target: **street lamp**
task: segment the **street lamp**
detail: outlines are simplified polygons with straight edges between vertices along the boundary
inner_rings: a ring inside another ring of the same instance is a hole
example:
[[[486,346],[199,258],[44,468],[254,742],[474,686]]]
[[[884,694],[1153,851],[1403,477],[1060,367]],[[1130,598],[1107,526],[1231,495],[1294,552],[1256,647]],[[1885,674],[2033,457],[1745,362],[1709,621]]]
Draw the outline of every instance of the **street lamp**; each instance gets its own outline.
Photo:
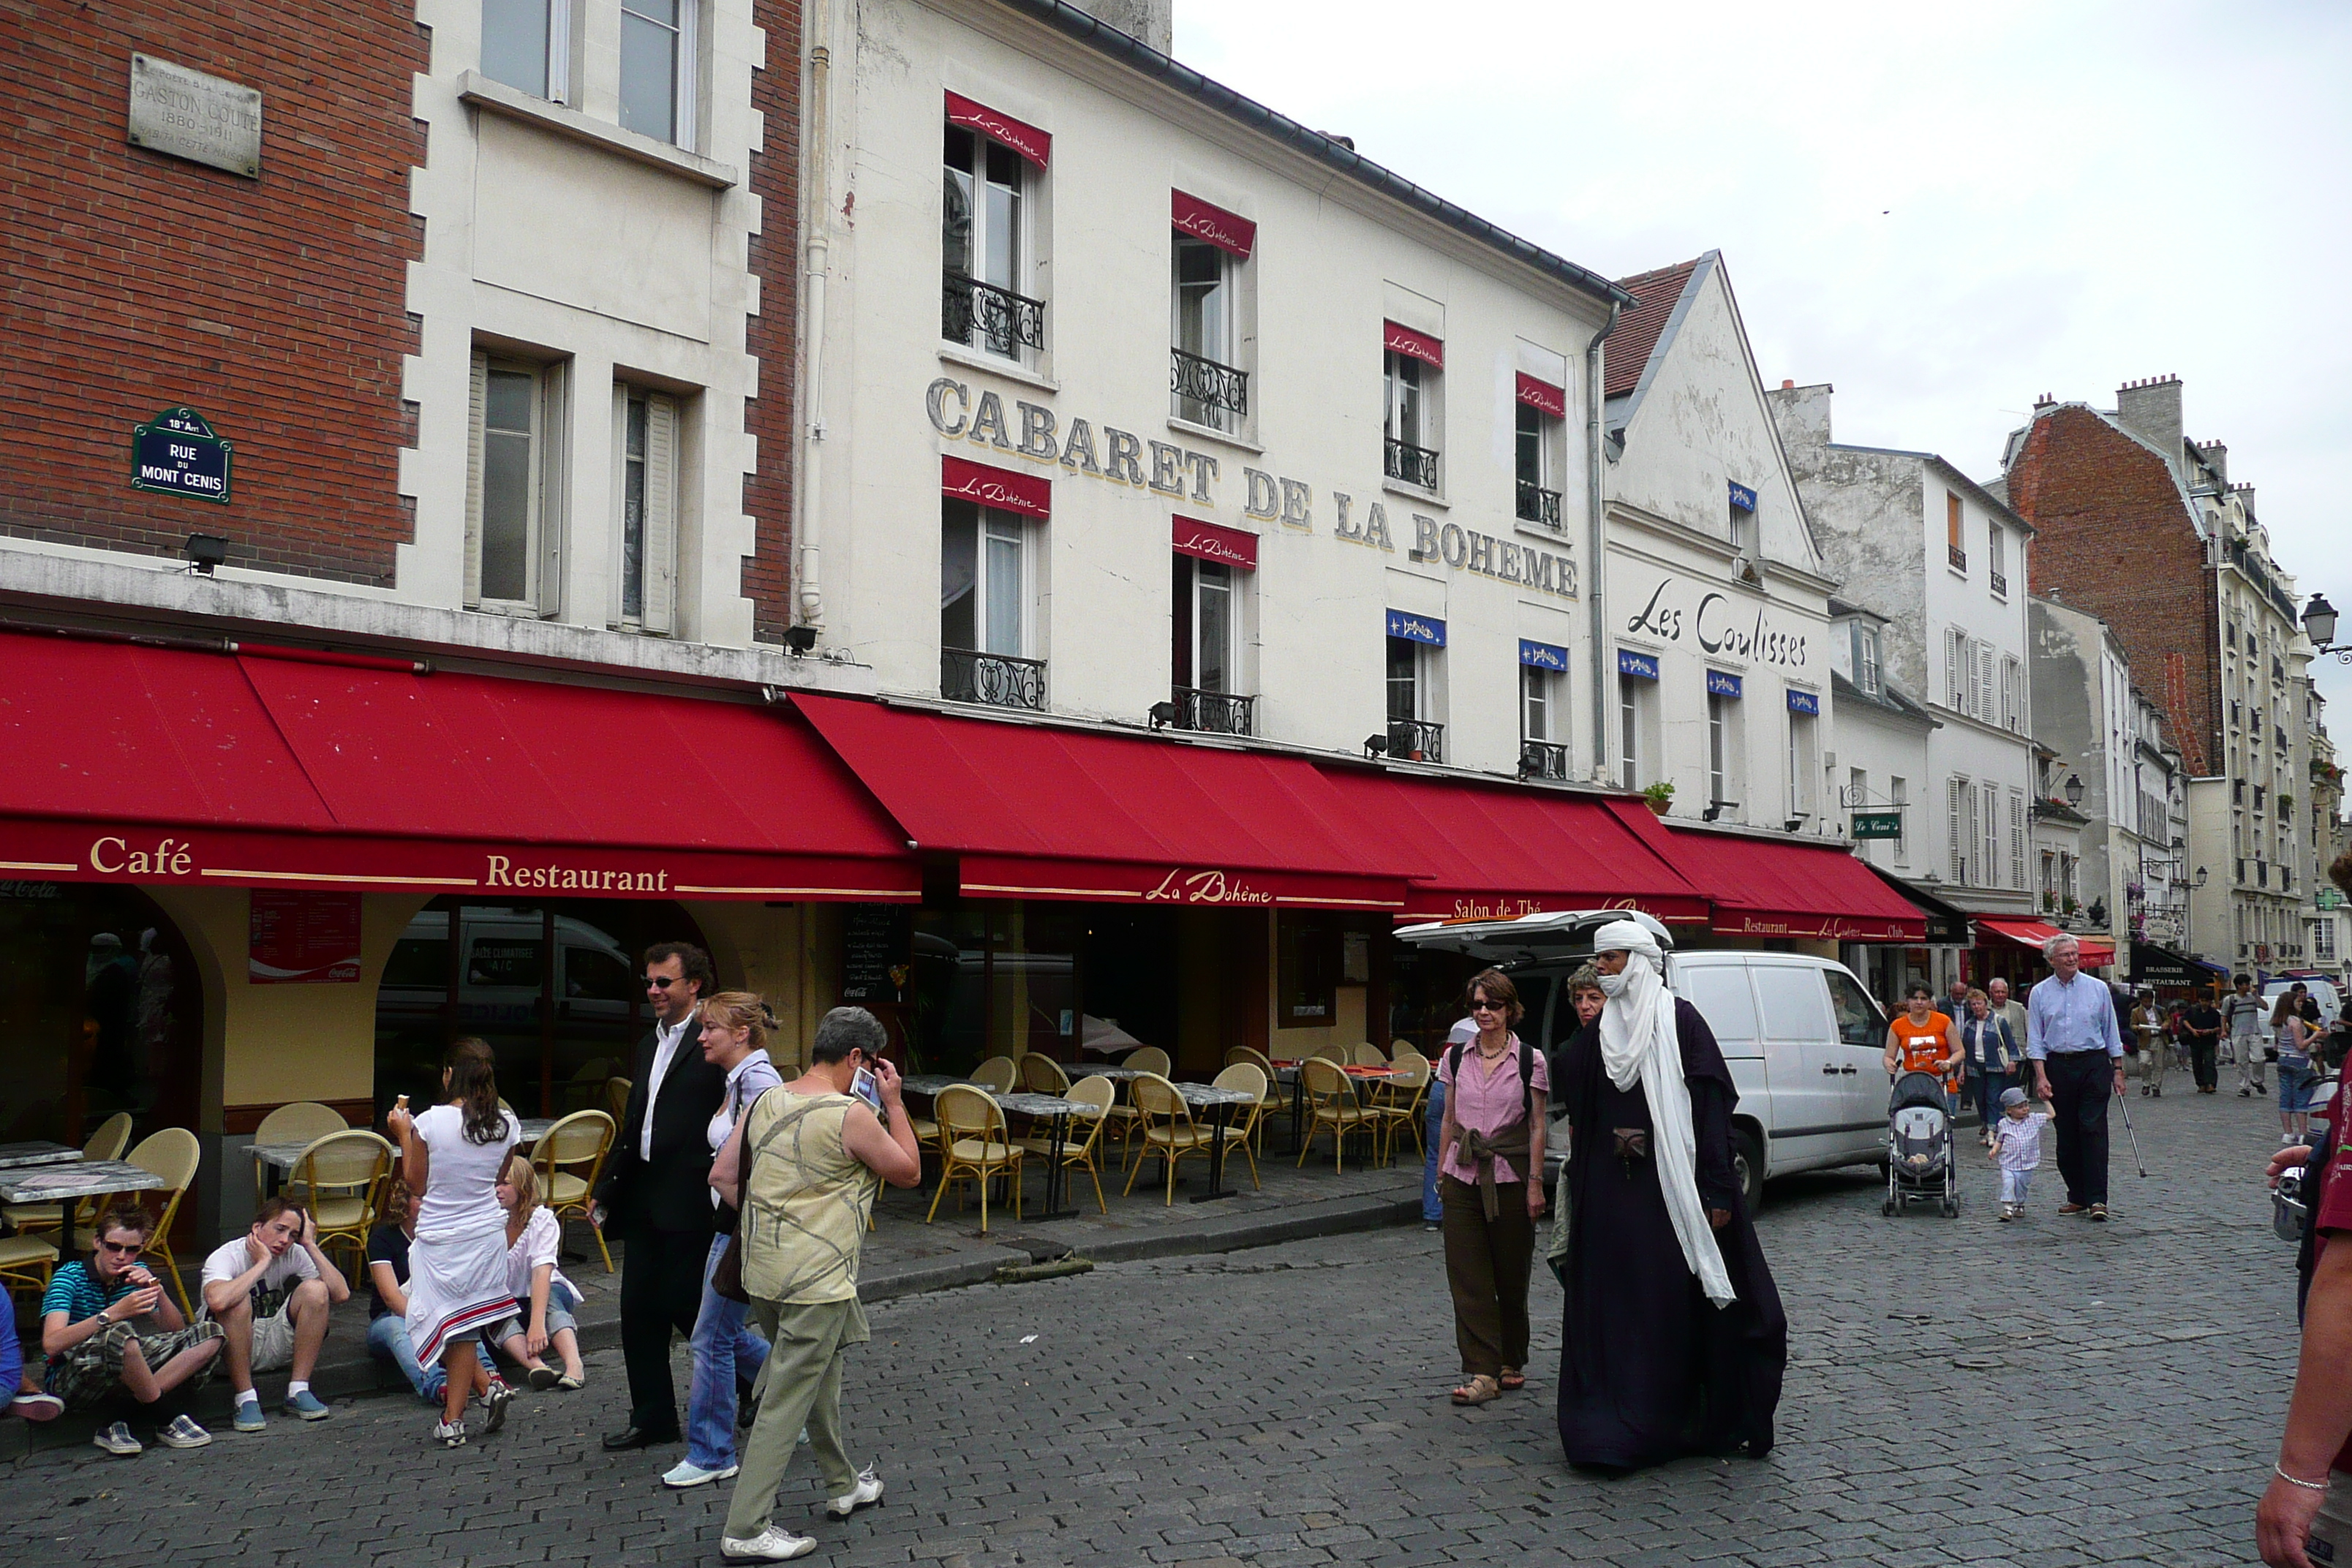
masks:
[[[2340,647],[2335,643],[2339,614],[2322,594],[2315,593],[2306,602],[2301,617],[2305,632],[2318,654],[2333,653],[2341,663],[2352,663],[2352,647]]]
[[[2070,807],[2078,807],[2086,793],[2084,785],[2078,775],[2071,774],[2063,789],[2063,793]]]

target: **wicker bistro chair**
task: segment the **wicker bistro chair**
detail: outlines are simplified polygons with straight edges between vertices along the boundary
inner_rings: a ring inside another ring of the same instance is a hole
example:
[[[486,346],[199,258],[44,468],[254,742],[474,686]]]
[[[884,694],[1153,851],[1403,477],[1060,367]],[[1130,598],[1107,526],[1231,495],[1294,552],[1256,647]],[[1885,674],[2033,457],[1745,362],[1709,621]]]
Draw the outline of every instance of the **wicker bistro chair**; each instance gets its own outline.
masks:
[[[22,1290],[37,1293],[46,1291],[58,1257],[56,1246],[31,1237],[18,1236],[0,1239],[0,1310],[14,1311],[14,1304],[7,1300],[8,1293]],[[56,1224],[54,1213],[51,1217],[52,1229]]]
[[[1302,1167],[1317,1133],[1328,1129],[1334,1137],[1335,1170],[1344,1170],[1344,1141],[1350,1132],[1377,1131],[1376,1117],[1359,1103],[1352,1085],[1339,1067],[1323,1057],[1313,1057],[1300,1063],[1308,1118],[1300,1143],[1298,1163]]]
[[[1390,1057],[1375,1045],[1367,1042],[1358,1044],[1351,1052],[1353,1065],[1370,1067],[1384,1067],[1390,1064]]]
[[[1243,1046],[1228,1048],[1223,1061],[1227,1067],[1244,1063],[1254,1066],[1264,1075],[1265,1086],[1257,1112],[1250,1123],[1258,1150],[1262,1152],[1265,1125],[1270,1119],[1288,1113],[1291,1099],[1283,1086],[1272,1061],[1265,1054],[1251,1047]]]
[[[1319,1058],[1342,1066],[1350,1064],[1354,1057],[1349,1048],[1334,1043],[1317,1046],[1308,1055],[1310,1058]]]
[[[1244,1061],[1226,1066],[1213,1081],[1213,1088],[1247,1091],[1255,1097],[1250,1105],[1237,1110],[1223,1131],[1227,1142],[1237,1145],[1251,1171],[1254,1189],[1262,1190],[1254,1146],[1261,1122],[1266,1113],[1268,1085],[1266,1074],[1255,1064]],[[1214,1125],[1206,1130],[1214,1135]]]
[[[1003,1112],[985,1090],[964,1085],[952,1085],[941,1089],[935,1105],[941,1166],[939,1184],[926,1224],[935,1220],[938,1206],[951,1184],[959,1187],[959,1212],[962,1202],[960,1184],[969,1181],[978,1184],[981,1210],[981,1234],[988,1232],[988,1182],[996,1175],[1009,1177],[1017,1221],[1021,1216],[1021,1165],[1026,1149],[1011,1140]]]
[[[1129,1053],[1122,1059],[1121,1066],[1165,1078],[1171,1072],[1172,1063],[1169,1053],[1162,1047],[1145,1046]]]
[[[124,1158],[168,1184],[162,1191],[163,1206],[157,1223],[142,1257],[159,1258],[169,1274],[184,1315],[193,1321],[195,1314],[170,1248],[170,1235],[179,1207],[196,1177],[201,1161],[201,1148],[194,1132],[183,1128],[165,1128],[152,1134],[131,1149]]]
[[[616,1076],[606,1080],[602,1092],[602,1107],[617,1126],[625,1117],[626,1105],[633,1087],[633,1081],[628,1078]]]
[[[970,1081],[984,1090],[995,1092],[1012,1092],[1020,1079],[1020,1068],[1013,1058],[997,1055],[984,1060],[971,1073]]]
[[[308,1145],[328,1136],[349,1130],[349,1124],[341,1114],[323,1103],[302,1101],[281,1105],[265,1115],[251,1136],[256,1145],[275,1143]],[[279,1190],[289,1199],[307,1205],[308,1200],[297,1172],[291,1172]],[[257,1197],[262,1184],[263,1173],[257,1163]]]
[[[352,1255],[347,1274],[355,1288],[364,1268],[369,1237],[382,1212],[383,1196],[393,1169],[394,1151],[390,1142],[371,1131],[349,1129],[314,1140],[298,1159],[292,1175],[308,1196],[308,1207],[316,1223],[318,1242],[322,1250],[345,1249]]]
[[[1161,1159],[1166,1184],[1164,1205],[1171,1205],[1177,1164],[1185,1157],[1208,1158],[1215,1142],[1214,1130],[1195,1122],[1189,1107],[1168,1079],[1153,1073],[1130,1080],[1129,1087],[1138,1118],[1136,1141],[1125,1195],[1129,1194],[1147,1157]]]
[[[1108,1211],[1100,1183],[1097,1154],[1118,1089],[1110,1079],[1090,1076],[1071,1085],[1061,1096],[1088,1108],[1086,1112],[1074,1114],[1060,1156],[1064,1171],[1084,1168],[1094,1183],[1099,1210],[1107,1215]],[[1042,1160],[1052,1157],[1051,1134],[1040,1133],[1014,1140],[1020,1148]]]
[[[133,1121],[128,1112],[118,1111],[106,1119],[84,1144],[84,1161],[119,1161],[130,1140]],[[58,1228],[60,1216],[57,1205],[12,1205],[0,1207],[0,1214],[20,1236]],[[87,1197],[76,1205],[76,1230],[85,1232],[94,1226],[100,1210],[100,1200]],[[0,1260],[0,1277],[7,1273],[7,1265]]]
[[[1041,1053],[1031,1052],[1022,1055],[1017,1063],[1019,1086],[1026,1091],[1064,1097],[1071,1087],[1071,1080],[1059,1063]]]
[[[561,1226],[568,1218],[586,1218],[593,1205],[593,1194],[616,1135],[615,1119],[596,1109],[574,1112],[555,1121],[535,1145],[530,1157],[538,1173],[543,1198]],[[614,1270],[602,1229],[593,1233],[608,1275]]]
[[[1433,1076],[1433,1065],[1418,1052],[1401,1053],[1391,1064],[1396,1077],[1374,1087],[1368,1109],[1376,1120],[1376,1129],[1385,1144],[1388,1161],[1393,1163],[1399,1133],[1409,1132],[1415,1143],[1417,1154],[1424,1152],[1423,1123],[1428,1087]]]

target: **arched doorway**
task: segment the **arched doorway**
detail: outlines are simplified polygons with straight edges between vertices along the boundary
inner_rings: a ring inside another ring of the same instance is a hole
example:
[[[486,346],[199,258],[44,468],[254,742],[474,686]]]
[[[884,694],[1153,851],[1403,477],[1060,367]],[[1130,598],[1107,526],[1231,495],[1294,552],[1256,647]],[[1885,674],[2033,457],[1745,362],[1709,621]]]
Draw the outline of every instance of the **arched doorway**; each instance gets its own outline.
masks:
[[[494,1048],[500,1092],[522,1115],[559,1115],[596,1105],[608,1078],[629,1076],[634,1047],[650,1025],[638,970],[642,951],[657,941],[684,941],[708,946],[697,923],[674,901],[562,900],[541,903],[487,903],[450,898],[436,900],[414,918],[388,959],[377,996],[373,1083],[379,1116],[404,1092],[419,1107],[438,1100],[440,1058],[451,1038],[478,1035]]]

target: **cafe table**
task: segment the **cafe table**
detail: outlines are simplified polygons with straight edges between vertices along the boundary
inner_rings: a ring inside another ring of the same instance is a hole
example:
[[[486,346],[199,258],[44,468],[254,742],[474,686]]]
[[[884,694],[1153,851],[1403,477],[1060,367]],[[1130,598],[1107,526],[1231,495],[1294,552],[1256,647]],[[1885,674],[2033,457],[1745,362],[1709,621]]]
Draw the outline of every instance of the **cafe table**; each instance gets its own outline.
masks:
[[[1210,1111],[1213,1128],[1208,1191],[1192,1195],[1191,1202],[1214,1201],[1237,1195],[1237,1191],[1223,1187],[1224,1152],[1233,1117],[1237,1108],[1255,1103],[1259,1097],[1249,1091],[1189,1082],[1176,1082],[1171,1085],[1192,1111]]]
[[[41,1165],[0,1167],[0,1202],[14,1204],[59,1204],[61,1226],[60,1260],[69,1259],[79,1253],[75,1235],[75,1211],[81,1200],[166,1188],[169,1183],[142,1166],[124,1161],[88,1161],[78,1158],[72,1162]]]
[[[264,1173],[265,1190],[274,1192],[278,1184],[294,1170],[303,1153],[316,1140],[257,1143],[251,1146],[252,1155]],[[529,1149],[543,1137],[557,1119],[551,1118],[520,1118],[518,1149]],[[394,1160],[400,1159],[400,1150],[396,1142],[394,1148]],[[373,1131],[370,1129],[349,1129],[352,1131]]]
[[[1017,1090],[1003,1091],[982,1089],[1005,1112],[1046,1120],[1049,1124],[1045,1211],[1026,1217],[1033,1220],[1048,1220],[1072,1216],[1080,1211],[1075,1206],[1062,1208],[1062,1161],[1072,1115],[1092,1112],[1092,1107],[1057,1096]],[[901,1091],[932,1099],[950,1087],[982,1088],[966,1079],[942,1074],[919,1074],[901,1077]]]
[[[1295,1154],[1301,1147],[1301,1133],[1305,1125],[1303,1059],[1276,1058],[1274,1062],[1278,1081],[1288,1084],[1292,1089],[1291,1129],[1293,1134],[1291,1151]],[[1333,1063],[1354,1086],[1364,1082],[1385,1083],[1398,1077],[1395,1068]]]
[[[82,1151],[70,1146],[46,1141],[29,1141],[0,1144],[0,1167],[51,1165],[79,1163],[83,1159]]]

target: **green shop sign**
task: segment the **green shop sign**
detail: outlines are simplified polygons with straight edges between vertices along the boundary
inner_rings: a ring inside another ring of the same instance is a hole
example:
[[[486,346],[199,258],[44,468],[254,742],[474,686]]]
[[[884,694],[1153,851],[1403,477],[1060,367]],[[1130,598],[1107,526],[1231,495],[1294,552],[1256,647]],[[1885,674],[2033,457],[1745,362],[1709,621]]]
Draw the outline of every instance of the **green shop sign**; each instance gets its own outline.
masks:
[[[1855,840],[1878,839],[1899,839],[1903,837],[1902,817],[1899,810],[1878,812],[1857,812],[1853,815],[1851,836]]]

